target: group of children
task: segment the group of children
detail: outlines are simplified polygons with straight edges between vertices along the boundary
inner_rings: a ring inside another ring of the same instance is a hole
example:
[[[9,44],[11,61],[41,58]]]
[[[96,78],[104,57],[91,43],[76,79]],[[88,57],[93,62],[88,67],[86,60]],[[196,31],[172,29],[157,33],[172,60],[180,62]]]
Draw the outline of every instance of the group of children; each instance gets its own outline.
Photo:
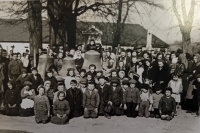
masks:
[[[65,79],[61,77],[55,78],[50,70],[47,73],[45,82],[34,89],[32,86],[35,86],[30,82],[30,78],[27,78],[23,83],[22,88],[16,88],[15,82],[10,80],[7,84],[8,88],[5,95],[5,115],[14,116],[18,115],[23,116],[31,116],[35,115],[35,119],[36,123],[46,123],[50,121],[56,124],[64,124],[68,122],[70,118],[83,116],[85,118],[96,118],[103,115],[109,119],[115,115],[117,116],[124,115],[135,118],[138,116],[147,118],[151,117],[160,118],[163,120],[171,120],[176,114],[180,99],[180,95],[182,88],[178,78],[174,75],[167,88],[163,89],[161,85],[155,85],[152,87],[149,83],[140,84],[140,88],[138,88],[138,81],[134,77],[129,79],[125,77],[121,83],[114,69],[111,73],[112,77],[108,78],[102,75],[102,71],[87,72],[82,68],[79,74],[75,76],[74,68],[70,68],[68,71],[69,75]],[[36,68],[32,68],[32,73],[27,77],[33,76],[37,81],[38,74]],[[75,79],[66,82],[70,82],[70,86],[65,86],[65,81],[73,77]],[[200,79],[200,75],[198,75],[197,82],[199,83]],[[90,65],[90,68],[96,66]]]

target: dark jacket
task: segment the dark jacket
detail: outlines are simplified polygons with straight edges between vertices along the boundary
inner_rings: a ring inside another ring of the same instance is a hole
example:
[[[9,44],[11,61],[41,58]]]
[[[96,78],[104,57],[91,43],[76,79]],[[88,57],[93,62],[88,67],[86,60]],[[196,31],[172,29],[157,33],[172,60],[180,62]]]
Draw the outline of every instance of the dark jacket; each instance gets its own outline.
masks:
[[[100,98],[100,102],[103,103],[107,104],[109,100],[110,102],[111,99],[111,86],[107,84],[106,83],[102,89],[99,83],[96,87],[96,88],[98,91]]]
[[[122,105],[123,101],[123,91],[121,87],[119,86],[118,85],[114,91],[112,86],[111,89],[111,100],[115,106],[120,106],[121,103]]]
[[[8,66],[8,74],[9,76],[13,74],[15,74],[20,75],[21,73],[22,66],[22,62],[18,60],[11,60]]]
[[[140,94],[139,89],[137,88],[131,89],[129,86],[129,88],[125,90],[124,95],[124,103],[125,105],[127,101],[128,102],[138,103]]]
[[[142,78],[144,79],[148,79],[154,81],[155,77],[155,67],[151,66],[149,67],[146,66],[145,68],[144,66],[144,70],[142,74]]]
[[[168,84],[167,83],[169,79],[169,74],[168,67],[164,66],[163,67],[160,71],[159,67],[156,67],[155,74],[155,82],[158,83],[161,81],[164,81],[164,84]]]
[[[99,107],[99,103],[100,103],[99,97],[98,90],[94,89],[90,95],[90,93],[88,89],[86,89],[85,93],[83,95],[83,107],[88,109],[89,110],[94,110],[94,109]]]
[[[45,81],[50,81],[51,83],[50,88],[54,90],[54,92],[58,91],[55,89],[57,89],[56,84],[57,86],[57,81],[55,77],[54,76],[50,77],[46,76],[45,79]]]
[[[36,76],[36,80],[35,77],[32,75],[34,74],[30,74],[28,78],[27,77],[27,81],[30,81],[32,83],[32,87],[31,88],[35,90],[36,94],[38,94],[37,89],[39,85],[43,85],[43,79],[42,79],[40,74],[37,74]]]
[[[159,105],[158,109],[159,107],[159,111],[160,109],[162,113],[173,112],[177,111],[176,110],[176,103],[174,98],[172,97],[168,98],[165,96],[163,96],[160,100]]]
[[[66,99],[69,103],[71,111],[78,110],[80,110],[82,108],[82,104],[83,94],[81,90],[77,88],[74,89],[70,88],[66,91]]]
[[[7,106],[9,104],[12,106],[15,104],[19,105],[21,101],[20,92],[19,94],[18,90],[14,89],[8,89],[6,92],[4,100],[5,100],[5,105]]]

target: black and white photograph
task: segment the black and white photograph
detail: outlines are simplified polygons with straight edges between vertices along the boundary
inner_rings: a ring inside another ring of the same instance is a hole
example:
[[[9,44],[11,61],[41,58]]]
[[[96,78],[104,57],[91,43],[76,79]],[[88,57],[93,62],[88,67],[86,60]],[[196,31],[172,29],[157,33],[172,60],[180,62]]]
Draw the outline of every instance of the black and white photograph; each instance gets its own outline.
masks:
[[[0,0],[0,133],[200,133],[200,11],[200,0]]]

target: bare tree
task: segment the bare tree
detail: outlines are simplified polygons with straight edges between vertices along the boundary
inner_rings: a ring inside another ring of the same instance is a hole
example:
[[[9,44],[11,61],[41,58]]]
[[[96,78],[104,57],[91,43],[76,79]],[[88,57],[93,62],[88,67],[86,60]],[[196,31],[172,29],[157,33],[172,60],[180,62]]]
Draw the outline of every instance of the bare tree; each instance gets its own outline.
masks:
[[[41,14],[42,10],[42,5],[40,1],[41,0],[35,0],[33,1],[27,1],[28,7],[28,15],[27,19],[29,31],[30,50],[30,52],[33,56],[34,54],[34,66],[36,66],[36,53],[38,52],[38,48],[41,48],[42,46],[42,18]]]
[[[178,21],[179,26],[182,36],[182,48],[184,52],[184,53],[188,51],[188,47],[190,46],[191,42],[191,32],[193,24],[194,17],[195,1],[196,0],[189,0],[191,1],[191,5],[188,14],[186,11],[186,5],[185,0],[181,0],[181,3],[182,17],[178,11],[177,6],[177,0],[172,0],[172,4],[173,10]]]

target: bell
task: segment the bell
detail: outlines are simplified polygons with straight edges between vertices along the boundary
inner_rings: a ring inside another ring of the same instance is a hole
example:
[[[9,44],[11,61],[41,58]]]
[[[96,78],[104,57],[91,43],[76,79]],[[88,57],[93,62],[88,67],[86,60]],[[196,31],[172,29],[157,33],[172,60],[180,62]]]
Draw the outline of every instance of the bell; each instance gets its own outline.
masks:
[[[39,57],[38,65],[37,70],[38,68],[38,73],[42,76],[43,76],[46,70],[45,65],[47,61],[47,55],[45,54],[41,55]]]
[[[46,71],[51,67],[49,66],[52,66],[54,62],[54,59],[51,57],[50,56],[47,60],[47,56],[48,55],[44,54],[39,57],[38,65],[38,69],[37,67],[38,71],[38,72],[42,77],[44,79]]]
[[[59,75],[63,76],[61,77],[66,77],[67,75],[67,70],[70,68],[74,68],[75,69],[75,73],[78,74],[77,70],[76,69],[75,63],[75,59],[71,57],[67,57],[63,59],[63,64],[62,68],[59,72]]]
[[[89,65],[94,64],[96,66],[96,70],[103,70],[101,64],[100,53],[96,52],[98,51],[91,50],[87,52],[86,52],[84,56],[84,60],[83,67],[82,68],[86,70],[87,70],[89,69]]]

